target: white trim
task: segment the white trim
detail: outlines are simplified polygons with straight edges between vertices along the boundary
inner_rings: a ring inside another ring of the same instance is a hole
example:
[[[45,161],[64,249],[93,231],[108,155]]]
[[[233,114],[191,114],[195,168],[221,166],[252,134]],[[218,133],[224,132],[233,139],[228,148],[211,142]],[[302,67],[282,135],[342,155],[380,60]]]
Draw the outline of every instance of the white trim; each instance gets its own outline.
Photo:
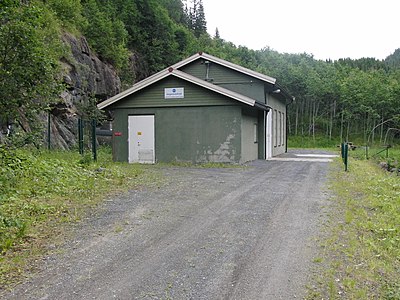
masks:
[[[272,109],[267,113],[266,118],[266,133],[265,144],[266,150],[266,159],[270,159],[273,155],[273,138],[272,134],[273,134],[272,128],[273,124],[272,120],[273,118],[272,113],[273,115],[273,109]]]

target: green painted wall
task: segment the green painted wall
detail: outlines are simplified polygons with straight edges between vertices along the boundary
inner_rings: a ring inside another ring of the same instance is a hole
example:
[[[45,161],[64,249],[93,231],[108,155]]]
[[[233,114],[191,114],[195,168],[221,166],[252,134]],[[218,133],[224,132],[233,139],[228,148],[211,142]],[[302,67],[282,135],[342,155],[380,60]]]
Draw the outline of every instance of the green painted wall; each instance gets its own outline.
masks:
[[[266,131],[265,133],[264,115],[264,111],[258,111],[258,127],[259,125],[258,132],[258,159],[265,159],[265,137]]]
[[[267,104],[272,107],[271,113],[272,115],[272,156],[276,156],[280,154],[285,153],[286,149],[286,105],[280,100],[276,98],[271,95],[269,95],[267,99]]]
[[[241,147],[241,154],[242,152],[241,162],[245,162],[254,160],[258,159],[259,155],[259,135],[258,130],[259,132],[258,116],[257,111],[250,111],[244,108],[242,112],[241,135],[242,140]]]
[[[209,78],[214,79],[210,82],[249,97],[262,103],[265,103],[265,92],[264,88],[265,82],[231,69],[215,63],[209,63]],[[207,66],[202,58],[180,68],[182,71],[202,79],[206,79],[207,70]]]
[[[114,148],[114,159],[118,161],[128,161],[128,115],[154,114],[155,118],[155,150],[157,162],[183,161],[200,162],[240,162],[241,158],[241,106],[237,105],[232,106],[188,107],[144,108],[119,108],[114,110],[114,121],[113,128],[114,132],[120,132],[121,136],[113,136]]]

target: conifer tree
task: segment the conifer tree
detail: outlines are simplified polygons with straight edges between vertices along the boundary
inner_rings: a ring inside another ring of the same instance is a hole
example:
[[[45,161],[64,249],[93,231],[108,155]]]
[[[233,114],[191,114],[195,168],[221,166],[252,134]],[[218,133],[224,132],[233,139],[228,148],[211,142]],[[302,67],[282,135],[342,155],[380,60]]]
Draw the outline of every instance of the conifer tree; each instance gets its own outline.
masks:
[[[192,1],[192,5],[189,9],[187,2],[186,4],[186,8],[185,10],[187,15],[188,23],[188,28],[193,31],[193,32],[196,37],[199,37],[207,31],[205,14],[202,0],[194,0]]]
[[[195,16],[194,23],[194,33],[196,37],[198,37],[202,34],[206,33],[207,29],[206,25],[206,21],[203,3],[202,4],[202,0],[200,0],[194,2],[195,6],[195,11],[194,18]]]
[[[221,39],[218,27],[217,27],[215,31],[215,35],[214,38],[218,40]]]

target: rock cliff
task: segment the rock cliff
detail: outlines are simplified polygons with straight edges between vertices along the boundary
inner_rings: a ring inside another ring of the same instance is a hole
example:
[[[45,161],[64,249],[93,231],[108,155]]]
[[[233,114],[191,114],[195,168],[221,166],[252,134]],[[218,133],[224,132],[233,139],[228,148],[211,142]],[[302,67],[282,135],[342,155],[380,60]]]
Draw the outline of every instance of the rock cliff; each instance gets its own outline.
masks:
[[[61,60],[63,83],[66,89],[61,93],[59,103],[53,107],[50,114],[51,140],[51,148],[69,149],[77,144],[77,127],[78,119],[82,114],[82,107],[86,106],[91,101],[99,102],[112,96],[120,92],[121,86],[121,82],[114,68],[110,65],[100,60],[91,50],[86,39],[82,36],[78,37],[65,33],[62,38],[65,45],[71,49],[70,54]]]

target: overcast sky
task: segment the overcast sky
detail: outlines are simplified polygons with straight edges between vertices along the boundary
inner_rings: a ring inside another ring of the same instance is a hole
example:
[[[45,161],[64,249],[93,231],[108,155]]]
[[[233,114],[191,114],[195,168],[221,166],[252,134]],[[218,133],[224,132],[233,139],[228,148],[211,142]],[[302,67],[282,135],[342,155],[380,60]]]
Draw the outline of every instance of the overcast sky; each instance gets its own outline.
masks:
[[[349,57],[355,59],[365,57],[374,57],[378,59],[384,59],[400,46],[400,0],[259,0],[203,0],[207,23],[208,32],[214,37],[215,29],[219,28],[220,37],[237,45],[243,45],[254,50],[258,50],[268,46],[282,53],[305,53],[313,54],[316,59],[335,59]]]

